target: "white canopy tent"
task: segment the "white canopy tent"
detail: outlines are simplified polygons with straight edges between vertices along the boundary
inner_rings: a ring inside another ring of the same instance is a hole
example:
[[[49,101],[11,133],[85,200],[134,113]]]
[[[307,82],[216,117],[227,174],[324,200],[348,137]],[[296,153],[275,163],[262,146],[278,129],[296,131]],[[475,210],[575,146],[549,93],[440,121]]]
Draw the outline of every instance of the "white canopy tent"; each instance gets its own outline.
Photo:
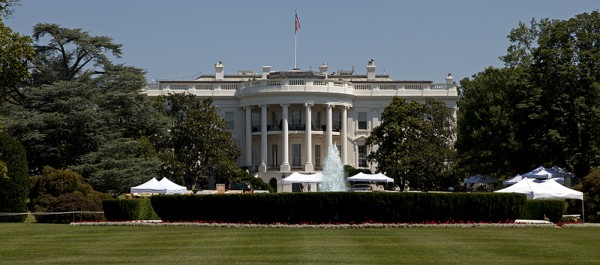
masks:
[[[502,181],[503,185],[511,185],[515,184],[519,182],[523,179],[523,176],[519,174],[517,174],[517,175],[509,179]]]
[[[385,175],[381,173],[373,174],[366,174],[361,172],[351,177],[347,177],[347,181],[352,182],[358,181],[371,182],[378,182],[393,183],[395,179],[385,176]]]
[[[467,184],[486,183],[498,183],[499,181],[498,179],[478,174],[473,176],[472,176],[464,180],[464,183]]]
[[[295,172],[290,175],[282,180],[283,184],[300,183],[321,183],[323,180],[323,176],[321,172],[318,172],[314,174],[303,174],[296,172]]]
[[[169,180],[168,178],[164,177],[158,182],[167,189],[166,192],[166,194],[187,194],[188,192],[187,188],[185,186],[181,186]]]
[[[536,168],[529,172],[522,174],[518,174],[512,178],[502,181],[503,185],[512,185],[517,183],[524,178],[539,179],[552,179],[561,184],[565,184],[565,178],[573,177],[573,174],[559,167],[555,166],[551,168],[546,168],[542,166]]]
[[[517,183],[513,185],[494,192],[517,193],[521,193],[526,194],[528,199],[576,199],[583,200],[583,193],[575,190],[570,189],[551,179],[544,180],[525,178]]]
[[[494,192],[505,193],[521,193],[526,195],[528,199],[577,199],[582,200],[582,221],[584,217],[583,193],[579,191],[573,190],[562,185],[552,179],[546,179],[544,180],[538,179],[525,178],[513,185]]]
[[[159,193],[163,194],[167,193],[167,188],[160,183],[156,178],[152,178],[152,179],[140,185],[133,187],[131,187],[131,193]]]

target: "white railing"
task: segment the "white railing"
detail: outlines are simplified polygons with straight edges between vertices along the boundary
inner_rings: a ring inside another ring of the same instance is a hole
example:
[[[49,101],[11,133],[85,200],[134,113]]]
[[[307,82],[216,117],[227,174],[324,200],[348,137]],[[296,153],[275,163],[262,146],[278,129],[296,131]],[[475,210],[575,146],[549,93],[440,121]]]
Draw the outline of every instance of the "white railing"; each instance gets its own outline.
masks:
[[[445,90],[455,94],[456,89],[456,85],[444,83],[440,84],[434,84],[430,82],[394,82],[382,83],[378,82],[368,83],[354,83],[342,80],[325,79],[283,79],[273,80],[263,79],[236,83],[230,82],[218,83],[220,82],[200,83],[193,81],[186,83],[175,83],[148,84],[144,90],[149,91],[153,91],[170,90],[182,91],[183,90],[195,90],[199,93],[205,93],[216,90],[224,90],[233,91],[228,93],[250,94],[254,93],[279,91],[286,92],[300,92],[305,91],[331,93],[335,93],[352,94],[355,89],[361,95],[367,93],[378,93],[381,95],[392,93],[405,93],[399,91],[436,91]]]

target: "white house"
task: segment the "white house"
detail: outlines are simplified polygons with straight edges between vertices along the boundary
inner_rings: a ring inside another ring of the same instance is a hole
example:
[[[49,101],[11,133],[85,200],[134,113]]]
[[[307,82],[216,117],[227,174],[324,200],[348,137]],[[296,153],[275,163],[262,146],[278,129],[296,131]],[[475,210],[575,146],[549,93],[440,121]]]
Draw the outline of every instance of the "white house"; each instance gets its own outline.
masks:
[[[388,74],[376,74],[376,65],[371,58],[366,67],[366,74],[356,74],[354,69],[329,72],[327,64],[320,66],[318,72],[297,70],[285,71],[271,71],[271,66],[263,66],[261,75],[248,71],[239,71],[234,75],[225,75],[224,66],[220,61],[215,66],[215,75],[203,75],[194,80],[184,81],[174,81],[164,80],[147,86],[144,92],[149,96],[165,95],[169,93],[188,93],[201,97],[212,97],[220,114],[226,121],[236,144],[243,151],[238,164],[258,173],[264,181],[281,190],[281,179],[293,172],[304,172],[309,173],[321,170],[328,146],[335,144],[339,150],[342,162],[355,167],[375,169],[365,159],[369,151],[364,142],[372,128],[379,125],[381,113],[394,96],[423,102],[427,96],[444,101],[449,108],[456,110],[458,94],[456,85],[450,73],[446,78],[445,83],[436,84],[431,81],[411,81],[391,79]]]

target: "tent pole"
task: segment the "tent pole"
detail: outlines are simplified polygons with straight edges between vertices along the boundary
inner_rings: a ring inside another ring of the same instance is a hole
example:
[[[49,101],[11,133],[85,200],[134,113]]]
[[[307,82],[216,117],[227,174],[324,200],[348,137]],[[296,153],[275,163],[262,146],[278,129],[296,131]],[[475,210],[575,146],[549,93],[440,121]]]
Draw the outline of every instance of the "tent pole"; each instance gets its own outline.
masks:
[[[585,212],[584,207],[584,201],[582,198],[582,223],[585,223],[585,217],[584,210]]]

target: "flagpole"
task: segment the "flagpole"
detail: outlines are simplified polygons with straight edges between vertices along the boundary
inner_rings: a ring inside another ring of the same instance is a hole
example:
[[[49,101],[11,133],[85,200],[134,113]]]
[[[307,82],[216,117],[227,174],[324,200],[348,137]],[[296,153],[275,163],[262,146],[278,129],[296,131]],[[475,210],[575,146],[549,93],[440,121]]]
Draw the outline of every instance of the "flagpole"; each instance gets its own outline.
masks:
[[[297,39],[296,37],[298,28],[298,21],[297,12],[295,9],[295,13],[294,28],[295,29],[294,36],[294,70],[297,68],[296,63],[296,57]]]
[[[295,71],[296,67],[296,34],[297,30],[295,30],[294,37],[294,68],[293,68]]]

